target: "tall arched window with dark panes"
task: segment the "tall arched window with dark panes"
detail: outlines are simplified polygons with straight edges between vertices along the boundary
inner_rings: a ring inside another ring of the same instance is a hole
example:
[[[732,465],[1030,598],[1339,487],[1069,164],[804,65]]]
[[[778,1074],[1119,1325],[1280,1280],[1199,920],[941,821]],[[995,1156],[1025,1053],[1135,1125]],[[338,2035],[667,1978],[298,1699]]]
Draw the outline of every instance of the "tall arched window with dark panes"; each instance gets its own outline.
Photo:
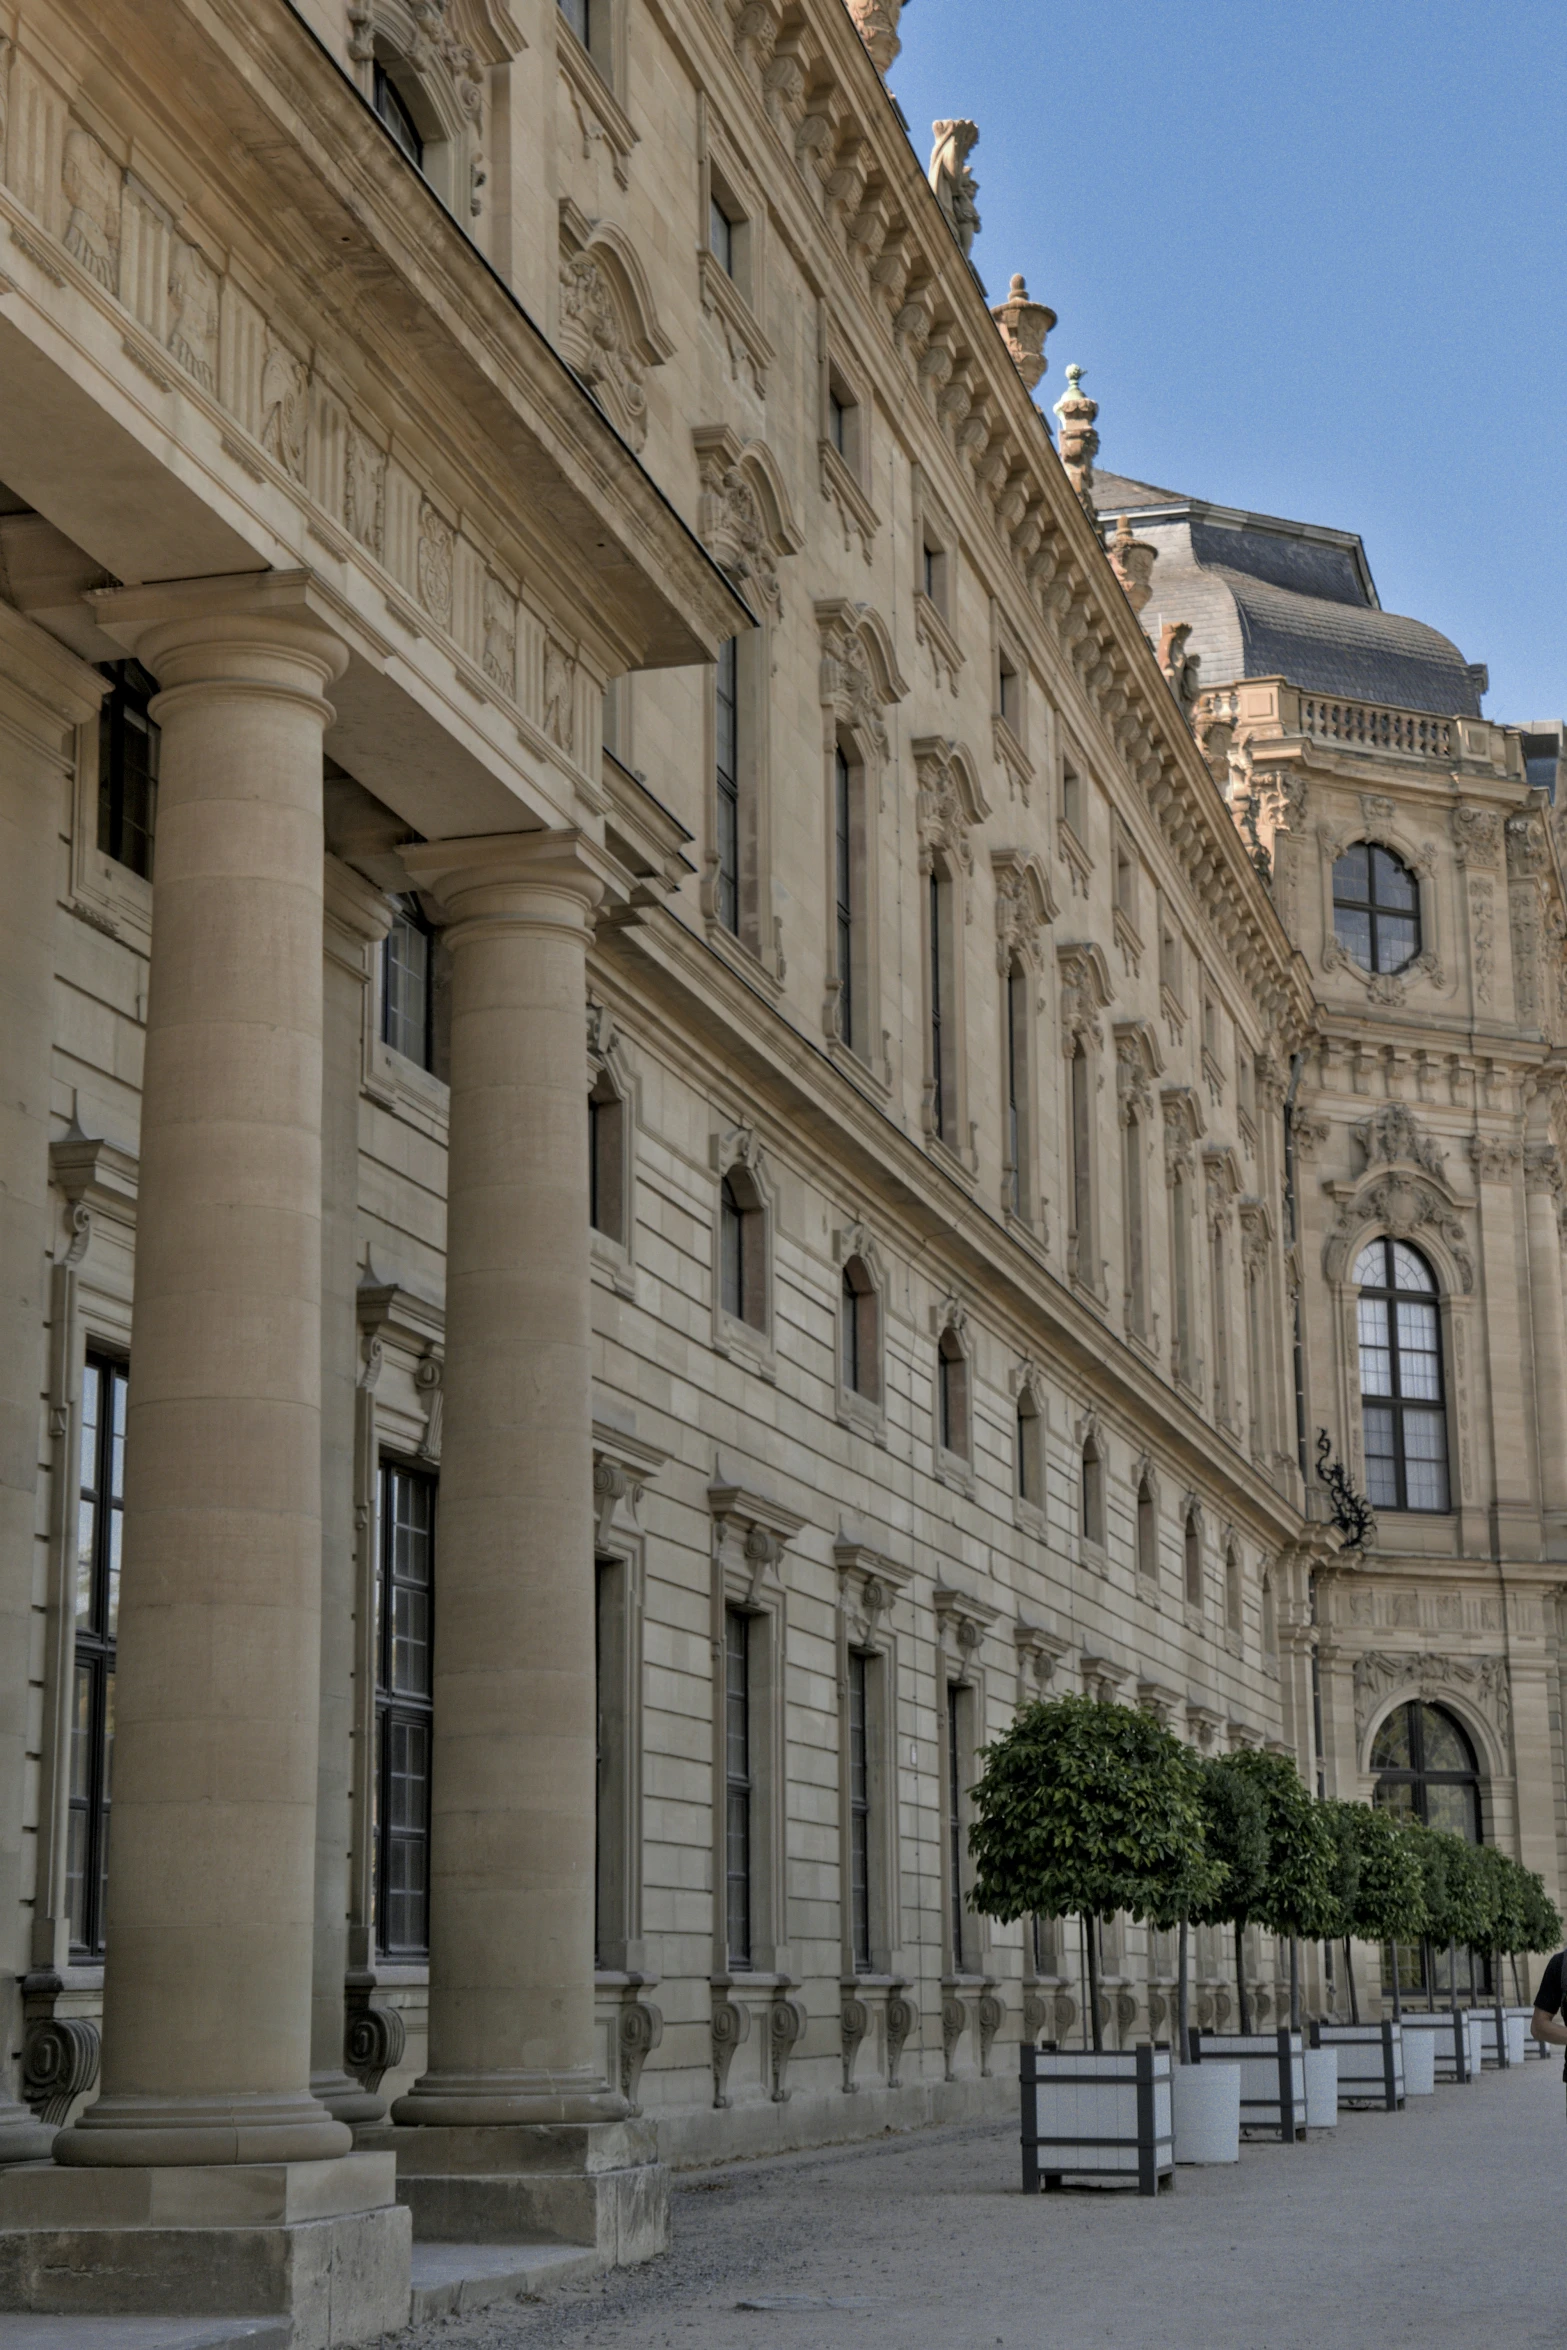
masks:
[[[1461,1725],[1447,1709],[1422,1701],[1410,1701],[1396,1708],[1381,1725],[1372,1744],[1371,1767],[1376,1776],[1374,1801],[1395,1814],[1455,1833],[1471,1843],[1481,1842],[1480,1776],[1474,1749]]]
[[[1169,1184],[1173,1305],[1173,1366],[1177,1377],[1192,1389],[1196,1384],[1196,1366],[1193,1339],[1190,1188],[1179,1162],[1171,1169]]]
[[[1084,1540],[1097,1547],[1103,1547],[1106,1537],[1105,1465],[1099,1439],[1091,1432],[1083,1444],[1080,1460],[1080,1530]]]
[[[102,665],[100,673],[111,681],[100,707],[97,840],[99,851],[147,880],[152,874],[161,733],[149,707],[159,688],[153,676],[133,659]]]
[[[750,1643],[751,1619],[744,1611],[730,1607],[725,1612],[725,1908],[727,1960],[730,1968],[749,1971],[752,1961],[752,1809]]]
[[[715,672],[715,781],[716,913],[721,927],[738,936],[741,926],[740,728],[737,639],[728,639],[719,649]]]
[[[1393,974],[1405,968],[1420,952],[1421,939],[1418,877],[1392,852],[1375,844],[1359,843],[1336,859],[1333,870],[1333,912],[1335,937],[1342,948],[1361,967],[1376,974]]]
[[[1196,1512],[1188,1512],[1185,1523],[1183,1539],[1183,1589],[1187,1607],[1200,1608],[1203,1601],[1203,1581],[1201,1531]]]
[[[1018,1394],[1016,1410],[1016,1489],[1018,1498],[1036,1508],[1042,1508],[1044,1500],[1042,1418],[1032,1385],[1025,1385]]]
[[[426,1071],[434,1062],[434,932],[415,895],[408,895],[396,901],[392,921],[382,945],[382,1042]]]
[[[1367,1495],[1373,1507],[1396,1511],[1444,1513],[1450,1506],[1441,1335],[1437,1286],[1426,1259],[1406,1243],[1385,1238],[1368,1243],[1357,1259],[1359,1361]]]
[[[1076,1037],[1068,1067],[1069,1091],[1069,1163],[1073,1269],[1079,1279],[1093,1286],[1095,1278],[1093,1223],[1092,1157],[1092,1088],[1090,1063],[1082,1036]]]
[[[938,1345],[937,1370],[938,1433],[940,1445],[945,1452],[966,1460],[969,1450],[969,1415],[968,1364],[957,1334],[950,1328],[942,1332]]]
[[[1147,1336],[1147,1273],[1144,1204],[1143,1126],[1135,1104],[1126,1104],[1121,1119],[1123,1210],[1125,1241],[1125,1313],[1129,1331],[1138,1338]]]
[[[1145,1474],[1139,1481],[1136,1510],[1136,1564],[1138,1575],[1147,1585],[1157,1584],[1159,1565],[1157,1507],[1149,1478]]]
[[[856,866],[854,841],[853,768],[841,744],[834,749],[834,801],[836,957],[838,1034],[843,1043],[853,1048],[857,1040],[857,1007],[855,982],[856,942]]]
[[[854,1257],[844,1266],[842,1278],[841,1335],[843,1384],[846,1391],[874,1404],[880,1402],[879,1334],[877,1324],[879,1300],[869,1271],[862,1259]]]
[[[381,1468],[379,1571],[377,1585],[377,1768],[374,1902],[377,1950],[389,1957],[419,1957],[428,1950],[433,1676],[436,1481],[428,1472],[386,1461]]]
[[[406,99],[385,63],[377,61],[373,69],[373,100],[375,111],[409,160],[422,172],[424,159],[424,143]]]
[[[960,1682],[947,1684],[947,1818],[946,1822],[951,1964],[953,1973],[968,1972],[970,1933],[965,1910],[964,1863],[964,1815],[972,1692]]]
[[[1005,1203],[1010,1213],[1023,1218],[1028,1212],[1031,1186],[1029,1160],[1029,1061],[1028,976],[1025,966],[1015,959],[1009,966],[1005,983],[1006,1161],[1004,1173]]]
[[[1230,1364],[1229,1231],[1227,1215],[1219,1208],[1211,1214],[1209,1233],[1210,1259],[1210,1292],[1213,1329],[1213,1407],[1216,1419],[1223,1425],[1229,1425],[1233,1410]]]
[[[608,1076],[601,1074],[589,1094],[589,1215],[592,1228],[611,1240],[624,1244],[626,1237],[625,1168],[626,1155],[625,1140],[626,1105]]]
[[[112,1763],[127,1391],[127,1370],[123,1362],[89,1351],[83,1371],[75,1588],[75,1622],[67,1838],[67,1905],[72,1953],[87,1960],[103,1955]]]

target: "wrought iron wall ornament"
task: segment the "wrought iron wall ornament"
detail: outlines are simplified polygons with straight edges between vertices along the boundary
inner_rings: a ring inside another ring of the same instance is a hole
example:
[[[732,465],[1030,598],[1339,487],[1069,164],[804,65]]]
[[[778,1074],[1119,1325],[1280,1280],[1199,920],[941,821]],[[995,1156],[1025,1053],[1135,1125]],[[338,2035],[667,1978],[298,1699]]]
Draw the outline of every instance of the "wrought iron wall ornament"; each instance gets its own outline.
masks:
[[[1375,1539],[1375,1517],[1369,1501],[1354,1488],[1343,1464],[1334,1458],[1331,1442],[1326,1429],[1319,1429],[1316,1451],[1316,1476],[1328,1488],[1333,1504],[1332,1524],[1343,1534],[1345,1549],[1364,1548]]]

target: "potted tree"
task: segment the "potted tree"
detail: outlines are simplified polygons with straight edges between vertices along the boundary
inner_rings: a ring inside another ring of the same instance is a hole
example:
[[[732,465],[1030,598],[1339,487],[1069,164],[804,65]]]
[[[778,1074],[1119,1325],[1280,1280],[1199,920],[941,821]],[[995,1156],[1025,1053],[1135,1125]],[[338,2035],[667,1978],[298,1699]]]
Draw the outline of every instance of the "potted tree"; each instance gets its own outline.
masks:
[[[1490,1959],[1492,1976],[1492,2012],[1483,2025],[1482,2059],[1502,2067],[1522,2063],[1530,2044],[1527,2034],[1528,2010],[1504,2005],[1502,1959],[1511,1960],[1516,1986],[1518,1956],[1536,1950],[1553,1951],[1560,1946],[1561,1918],[1545,1892],[1541,1878],[1495,1847],[1484,1847],[1478,1855],[1491,1884],[1492,1902],[1485,1940],[1476,1944]]]
[[[1245,2000],[1243,1955],[1239,1938],[1265,1878],[1268,1841],[1261,1800],[1249,1782],[1220,1770],[1214,1760],[1196,1761],[1206,1854],[1215,1869],[1207,1892],[1183,1880],[1173,1908],[1152,1910],[1153,1923],[1178,1932],[1176,2069],[1172,2091],[1176,2158],[1179,2163],[1203,2164],[1239,2161],[1241,2065],[1221,2060],[1191,2064],[1193,2041],[1190,2020],[1190,1927],[1237,1924],[1237,1957],[1241,1999]]]
[[[1123,1910],[1139,1918],[1208,1896],[1217,1872],[1205,1854],[1195,1757],[1152,1717],[1126,1706],[1065,1696],[1026,1707],[986,1754],[969,1839],[975,1870],[973,1906],[1002,1922],[1076,1912],[1090,1923]],[[1147,2192],[1172,2162],[1168,2053],[1148,2048],[1107,2053],[1102,2046],[1094,1933],[1086,1935],[1093,2050],[1066,2054],[1023,2048],[1024,2188],[1070,2175],[1134,2176]]]
[[[1424,1944],[1429,2011],[1424,2019],[1404,2019],[1434,2033],[1436,2078],[1466,2082],[1473,2078],[1479,2062],[1478,2034],[1457,2005],[1457,1948],[1489,1933],[1490,1888],[1467,1840],[1452,1833],[1411,1821],[1402,1826],[1422,1872],[1426,1922]],[[1447,2014],[1439,2016],[1436,2009],[1434,1951],[1445,1943],[1449,1960],[1449,2001]],[[1395,1998],[1398,1972],[1395,1946]]]
[[[1361,2024],[1353,1958],[1355,1939],[1394,1946],[1394,2025],[1398,2027],[1402,2049],[1404,2094],[1430,2094],[1434,2088],[1434,2053],[1427,2033],[1413,2038],[1403,2030],[1396,1958],[1398,1944],[1416,1940],[1426,1932],[1425,1879],[1418,1856],[1398,1821],[1386,1809],[1355,1803],[1336,1805],[1338,1832],[1354,1846],[1357,1866],[1354,1893],[1344,1915],[1343,1947],[1351,2007],[1351,2028],[1365,2032],[1376,2028]],[[1341,2075],[1347,2080],[1353,2066],[1341,2058]]]

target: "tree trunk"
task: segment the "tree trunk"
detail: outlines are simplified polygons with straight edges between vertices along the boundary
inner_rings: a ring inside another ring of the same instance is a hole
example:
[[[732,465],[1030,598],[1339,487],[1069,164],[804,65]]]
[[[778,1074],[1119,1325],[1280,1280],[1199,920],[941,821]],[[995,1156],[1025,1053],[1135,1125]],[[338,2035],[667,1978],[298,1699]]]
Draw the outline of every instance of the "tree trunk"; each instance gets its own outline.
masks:
[[[1498,2069],[1508,2069],[1510,2062],[1506,2039],[1506,2026],[1504,2013],[1502,1989],[1501,1954],[1498,1952],[1492,1956],[1494,2021],[1497,2040],[1497,2059]]]
[[[1177,2010],[1176,2035],[1178,2061],[1183,2064],[1188,2062],[1190,2053],[1189,2024],[1190,2005],[1189,1926],[1187,1915],[1183,1910],[1178,1931]]]
[[[1249,2034],[1251,2030],[1251,2015],[1245,1975],[1244,1942],[1244,1922],[1235,1921],[1235,1941],[1239,2014],[1239,2024],[1242,2034]]]
[[[1097,1917],[1087,1916],[1083,1919],[1087,1978],[1087,1995],[1091,2033],[1091,2045],[1095,2054],[1102,2051],[1102,2031],[1099,2006],[1098,1925]]]
[[[1516,2003],[1521,2006],[1526,2004],[1522,1983],[1518,1954],[1513,1952],[1510,1956]]]
[[[1450,2012],[1456,2013],[1458,2007],[1456,1977],[1456,1939],[1450,1939],[1449,1946],[1450,1988]]]
[[[1358,1998],[1353,1962],[1352,1941],[1347,1934],[1344,1938],[1344,1955],[1351,2024],[1359,2025]]]
[[[1422,1966],[1427,1990],[1428,2008],[1431,2012],[1435,2012],[1435,1982],[1434,1949],[1428,1938],[1423,1936],[1420,1943],[1422,1958]],[[1397,1947],[1395,1942],[1395,1957]]]
[[[1300,1940],[1297,1934],[1292,1933],[1290,1937],[1290,2029],[1297,2033],[1301,2028],[1300,1959]]]

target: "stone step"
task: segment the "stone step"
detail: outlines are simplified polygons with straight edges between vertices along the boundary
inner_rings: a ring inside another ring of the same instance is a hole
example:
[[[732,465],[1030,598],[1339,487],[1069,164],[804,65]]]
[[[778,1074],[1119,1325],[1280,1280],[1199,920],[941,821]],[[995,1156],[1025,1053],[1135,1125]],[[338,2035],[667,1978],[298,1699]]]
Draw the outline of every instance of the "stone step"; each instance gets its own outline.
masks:
[[[602,2272],[606,2264],[601,2255],[588,2247],[554,2244],[467,2244],[425,2240],[413,2243],[411,2322],[480,2308],[506,2300],[536,2299]]]
[[[291,2327],[285,2319],[267,2317],[224,2319],[210,2317],[177,2319],[137,2316],[8,2313],[0,2314],[0,2341],[6,2350],[289,2350]]]

